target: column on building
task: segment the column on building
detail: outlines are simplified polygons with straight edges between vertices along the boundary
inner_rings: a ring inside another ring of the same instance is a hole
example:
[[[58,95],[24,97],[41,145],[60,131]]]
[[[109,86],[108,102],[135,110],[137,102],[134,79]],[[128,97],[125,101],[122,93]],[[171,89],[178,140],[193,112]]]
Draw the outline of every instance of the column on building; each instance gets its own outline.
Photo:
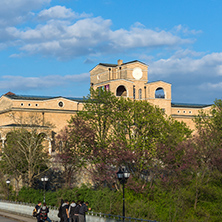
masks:
[[[2,148],[6,147],[5,146],[5,144],[6,138],[4,137],[1,138],[2,144]]]
[[[49,143],[49,150],[48,151],[51,156],[52,152],[52,141],[53,139],[48,137],[47,139]]]

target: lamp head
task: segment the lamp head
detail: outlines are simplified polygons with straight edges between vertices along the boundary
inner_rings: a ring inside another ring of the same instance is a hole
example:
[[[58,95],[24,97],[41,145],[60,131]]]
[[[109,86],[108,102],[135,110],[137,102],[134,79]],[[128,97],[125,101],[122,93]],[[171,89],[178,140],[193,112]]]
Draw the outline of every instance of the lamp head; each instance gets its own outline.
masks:
[[[41,181],[46,182],[50,179],[46,176],[45,176],[41,178]]]
[[[130,173],[127,169],[126,167],[120,167],[118,173],[117,171],[117,176],[121,184],[122,183],[126,183],[126,182],[130,175]]]

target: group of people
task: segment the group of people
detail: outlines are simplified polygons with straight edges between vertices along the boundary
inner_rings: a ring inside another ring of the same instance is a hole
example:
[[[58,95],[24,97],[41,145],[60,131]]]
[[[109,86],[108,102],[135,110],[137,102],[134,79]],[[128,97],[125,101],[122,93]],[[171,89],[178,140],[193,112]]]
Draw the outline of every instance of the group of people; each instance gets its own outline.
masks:
[[[48,217],[49,209],[46,205],[46,202],[45,204],[44,202],[42,207],[42,203],[40,200],[37,205],[35,207],[37,213],[36,218],[37,218],[37,222],[42,222],[46,221],[51,222],[50,218]]]
[[[91,210],[91,208],[88,208],[89,203],[87,202],[81,201],[77,201],[77,203],[74,202],[76,201],[72,201],[72,202],[70,205],[68,200],[62,201],[64,200],[61,200],[61,204],[59,208],[59,212],[58,215],[60,218],[60,222],[85,222],[85,213],[89,210]]]
[[[58,217],[60,218],[60,222],[85,222],[85,213],[89,210],[91,210],[91,208],[88,208],[89,203],[87,202],[81,201],[77,201],[77,203],[76,204],[74,200],[70,205],[68,200],[62,201],[64,200],[61,200],[61,204],[59,208]],[[37,205],[35,207],[37,214],[36,219],[37,217],[37,222],[42,222],[46,221],[51,222],[50,218],[48,217],[49,209],[46,204],[47,203],[43,203],[43,207],[41,201],[39,201]]]

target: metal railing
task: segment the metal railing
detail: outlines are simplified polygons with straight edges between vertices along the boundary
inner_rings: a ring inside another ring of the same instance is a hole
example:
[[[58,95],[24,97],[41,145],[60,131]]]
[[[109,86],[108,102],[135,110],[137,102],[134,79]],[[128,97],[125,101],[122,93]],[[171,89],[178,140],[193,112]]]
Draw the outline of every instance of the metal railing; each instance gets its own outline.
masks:
[[[115,215],[95,212],[89,210],[86,214],[86,221],[89,222],[118,222],[122,221],[127,222],[158,222],[155,220],[148,220],[130,217],[124,217],[119,215]],[[15,213],[28,216],[32,216],[32,212],[35,206],[35,204],[31,203],[20,202],[12,201],[0,200],[0,209],[8,211],[12,213]],[[61,220],[58,217],[58,207],[52,206],[48,206],[50,210],[49,211],[49,217],[52,221],[56,222]]]
[[[102,218],[101,217],[108,219],[113,219],[114,221],[118,221],[133,222],[141,221],[144,222],[158,222],[155,220],[149,220],[130,217],[124,217],[119,215],[115,215],[102,213],[101,212],[99,213],[91,211],[90,211],[86,213],[88,214],[86,215],[89,215],[98,217]]]

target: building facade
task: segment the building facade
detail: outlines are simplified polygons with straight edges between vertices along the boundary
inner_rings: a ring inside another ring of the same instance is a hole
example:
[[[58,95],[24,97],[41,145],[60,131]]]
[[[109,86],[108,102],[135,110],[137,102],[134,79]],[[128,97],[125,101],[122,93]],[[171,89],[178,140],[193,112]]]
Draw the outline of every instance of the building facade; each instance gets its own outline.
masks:
[[[194,129],[194,124],[193,119],[201,109],[208,111],[211,107],[211,105],[192,104],[172,103],[171,84],[163,81],[149,82],[148,79],[148,65],[137,60],[125,63],[121,60],[118,60],[117,64],[113,64],[101,63],[94,67],[90,72],[90,84],[94,89],[101,87],[114,93],[117,97],[121,96],[135,100],[144,100],[164,110],[167,115],[171,116],[176,120],[185,122],[191,129]],[[57,133],[67,125],[67,121],[70,120],[70,116],[83,109],[83,100],[79,98],[36,96],[21,96],[10,92],[0,97],[0,136],[1,146],[4,146],[7,134],[11,129],[20,127],[20,123],[16,122],[16,118],[27,117],[33,114],[37,114],[40,119],[39,128],[39,133],[45,133],[48,145],[49,155],[54,151],[53,142]],[[45,124],[48,122],[52,123],[50,127]]]
[[[160,108],[168,115],[179,121],[184,121],[191,129],[195,128],[194,124],[193,119],[198,113],[201,109],[208,110],[211,108],[212,104],[208,105],[194,104],[172,103],[171,84],[163,81],[148,82],[148,65],[145,64],[137,60],[125,63],[124,64],[122,60],[118,60],[117,64],[112,64],[100,63],[90,71],[91,85],[94,89],[102,87],[111,91],[117,96],[121,96],[136,100],[145,100],[151,104]]]

